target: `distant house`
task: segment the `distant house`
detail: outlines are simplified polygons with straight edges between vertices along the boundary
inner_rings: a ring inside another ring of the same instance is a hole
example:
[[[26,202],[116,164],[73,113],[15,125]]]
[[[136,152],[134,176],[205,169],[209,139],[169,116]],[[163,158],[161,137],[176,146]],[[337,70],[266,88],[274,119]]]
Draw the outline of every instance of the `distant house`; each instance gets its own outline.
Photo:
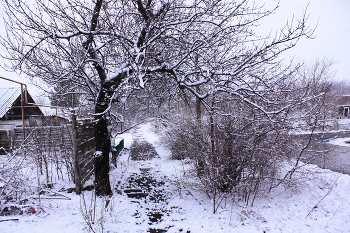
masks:
[[[346,118],[350,118],[350,95],[345,95],[341,96],[338,103],[339,109],[339,113],[340,113],[342,117]]]
[[[58,107],[42,105],[37,105],[29,93],[25,93],[22,97],[20,87],[10,87],[6,88],[0,88],[0,155],[10,152],[14,147],[18,149],[27,133],[34,129],[41,129],[41,132],[55,132],[55,130],[61,130],[57,126],[69,123],[67,118],[58,116]],[[24,99],[24,106],[22,107],[22,99]],[[23,115],[24,119],[22,119],[22,111],[23,109]]]
[[[22,125],[22,117],[21,98],[22,100],[21,93],[21,87],[9,87],[5,88],[0,88],[0,125],[12,124],[10,125],[18,124]],[[34,100],[28,92],[27,97],[28,103],[24,103],[24,117],[28,122],[31,117],[40,117],[44,115],[40,108],[34,105],[33,106]],[[31,102],[33,104],[27,104]]]

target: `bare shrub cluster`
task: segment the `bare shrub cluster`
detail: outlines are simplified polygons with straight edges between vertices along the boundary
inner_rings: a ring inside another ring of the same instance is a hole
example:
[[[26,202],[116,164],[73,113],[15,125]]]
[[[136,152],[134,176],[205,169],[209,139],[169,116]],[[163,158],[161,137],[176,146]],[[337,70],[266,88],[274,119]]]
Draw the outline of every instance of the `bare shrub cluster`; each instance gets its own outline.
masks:
[[[13,153],[0,156],[0,167],[1,165],[0,174],[0,199],[1,203],[0,207],[8,202],[16,202],[22,200],[26,198],[28,194],[31,194],[36,191],[36,188],[30,184],[31,180],[29,179],[31,171],[34,167],[30,166],[27,161],[28,160],[27,155],[18,152]]]
[[[62,182],[70,185],[73,181],[73,174],[71,144],[71,137],[68,125],[60,126],[31,127],[26,129],[26,137],[23,142],[23,134],[19,134],[17,137],[19,141],[12,153],[0,156],[0,210],[11,204],[19,204],[27,202],[33,195],[40,195],[41,191],[48,188],[53,188],[58,182],[61,186]],[[58,185],[56,188],[60,188]]]
[[[60,179],[62,180],[73,181],[73,171],[72,150],[71,133],[67,125],[63,126],[33,127],[27,141],[21,150],[25,151],[32,160],[31,162],[35,164],[38,172],[38,175],[43,177],[42,184],[47,187],[51,186],[55,181]]]
[[[297,149],[297,145],[289,133],[288,126],[281,122],[277,123],[261,120],[251,120],[229,116],[212,116],[199,122],[196,120],[190,120],[183,118],[178,119],[171,123],[167,139],[168,145],[171,149],[173,159],[183,159],[188,158],[192,160],[197,174],[203,184],[208,195],[215,200],[219,194],[228,193],[237,194],[247,202],[253,197],[263,190],[268,190],[280,183],[280,179],[283,175],[281,169],[286,161],[291,161]]]

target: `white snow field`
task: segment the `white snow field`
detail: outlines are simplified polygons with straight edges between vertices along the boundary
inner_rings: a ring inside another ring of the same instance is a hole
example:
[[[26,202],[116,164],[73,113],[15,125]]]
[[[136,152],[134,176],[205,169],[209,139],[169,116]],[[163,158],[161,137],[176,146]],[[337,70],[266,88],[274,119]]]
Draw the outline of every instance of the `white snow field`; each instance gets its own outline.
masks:
[[[217,213],[213,215],[213,206],[210,200],[204,192],[199,181],[192,174],[191,165],[186,161],[169,160],[170,152],[163,145],[148,123],[139,127],[135,132],[122,135],[125,140],[125,147],[130,148],[133,139],[146,141],[153,145],[159,156],[150,160],[135,161],[130,159],[126,150],[119,158],[117,168],[112,169],[111,176],[112,187],[115,193],[111,198],[94,198],[93,191],[84,191],[83,195],[79,196],[73,193],[60,192],[63,196],[55,196],[63,199],[43,199],[32,202],[33,207],[37,209],[37,213],[14,216],[0,216],[0,232],[7,233],[61,233],[66,232],[73,233],[90,232],[129,233],[144,232],[188,232],[192,233],[223,232],[251,233],[256,232],[281,232],[285,233],[306,232],[321,233],[350,232],[350,176],[318,168],[313,165],[306,165],[297,172],[289,186],[281,185],[270,192],[256,197],[253,206],[247,205],[237,197],[228,197],[221,200]],[[123,191],[127,188],[132,189],[130,180],[147,183],[145,187],[153,194],[145,198],[131,198]],[[60,186],[56,185],[57,191]],[[9,219],[19,219],[14,221]]]

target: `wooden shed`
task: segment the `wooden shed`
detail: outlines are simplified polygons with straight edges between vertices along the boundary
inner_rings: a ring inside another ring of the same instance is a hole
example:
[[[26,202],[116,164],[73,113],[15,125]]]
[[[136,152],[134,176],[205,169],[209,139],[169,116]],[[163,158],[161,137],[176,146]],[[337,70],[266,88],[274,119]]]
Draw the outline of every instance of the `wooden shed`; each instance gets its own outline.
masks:
[[[346,118],[350,118],[350,95],[344,95],[340,97],[339,102],[339,113],[340,113],[342,117]]]
[[[22,119],[21,100],[21,88],[19,87],[9,87],[5,88],[0,88],[0,121],[18,120]],[[39,107],[24,103],[24,117],[27,118],[30,116],[43,116],[43,114]],[[29,103],[35,103],[33,99],[29,93],[27,93],[27,99]]]
[[[6,88],[0,88],[0,155],[11,151],[12,146],[11,146],[14,135],[14,127],[22,127],[23,122],[22,119],[22,105],[21,87],[8,87]],[[24,120],[25,126],[27,126],[31,120],[35,121],[35,117],[42,117],[43,114],[39,107],[32,105],[24,103],[23,109]],[[34,103],[33,99],[28,92],[27,95],[27,99],[29,103]]]

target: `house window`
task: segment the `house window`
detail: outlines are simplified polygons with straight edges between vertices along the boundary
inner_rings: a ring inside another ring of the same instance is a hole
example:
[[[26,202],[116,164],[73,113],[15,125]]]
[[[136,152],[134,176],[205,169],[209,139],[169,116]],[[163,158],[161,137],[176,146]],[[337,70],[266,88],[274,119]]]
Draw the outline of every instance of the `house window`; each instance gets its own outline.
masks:
[[[349,117],[349,107],[344,107],[344,109],[343,116],[347,118]]]

